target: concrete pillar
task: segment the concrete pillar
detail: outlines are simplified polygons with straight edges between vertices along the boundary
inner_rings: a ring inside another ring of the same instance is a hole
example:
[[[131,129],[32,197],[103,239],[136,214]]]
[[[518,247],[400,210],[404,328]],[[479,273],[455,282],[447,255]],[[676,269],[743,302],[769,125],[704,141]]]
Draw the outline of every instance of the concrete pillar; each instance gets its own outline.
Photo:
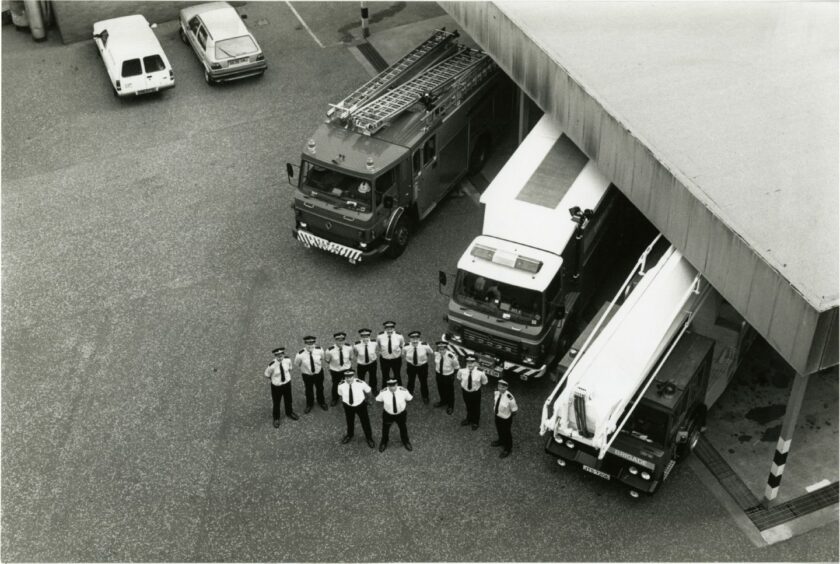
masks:
[[[361,24],[363,36],[365,38],[369,37],[370,33],[369,28],[369,15],[366,1],[360,1],[361,13]]]
[[[518,145],[522,143],[528,131],[528,122],[529,118],[528,113],[528,99],[526,94],[520,89],[517,90],[518,106]]]
[[[24,0],[24,5],[32,37],[37,41],[42,41],[46,39],[46,31],[41,11],[41,4],[39,0]]]
[[[804,396],[807,387],[808,375],[795,374],[781,430],[766,487],[764,497],[764,502],[770,502],[777,497],[781,480],[785,467],[792,440],[793,433],[795,429]]]

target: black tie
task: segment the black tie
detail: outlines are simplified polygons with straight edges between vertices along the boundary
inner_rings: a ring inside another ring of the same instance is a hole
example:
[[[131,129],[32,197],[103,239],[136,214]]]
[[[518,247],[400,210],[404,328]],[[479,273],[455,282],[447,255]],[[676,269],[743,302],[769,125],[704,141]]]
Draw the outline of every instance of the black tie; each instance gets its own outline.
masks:
[[[388,353],[391,354],[392,354],[392,349],[391,336],[389,335],[387,335],[388,343]]]
[[[413,359],[413,363],[416,365],[418,365],[418,349],[417,345],[414,346]]]
[[[468,383],[467,389],[468,391],[472,391],[472,370],[471,368],[468,374],[468,380],[467,385]]]
[[[494,414],[497,415],[498,415],[500,402],[502,395],[500,392],[499,394],[495,404],[494,410]]]
[[[444,356],[443,353],[440,353],[439,366],[438,371],[442,376],[443,374],[443,360]]]
[[[392,391],[392,401],[393,413],[395,416],[398,412],[397,411],[397,406],[396,395],[395,391]]]
[[[343,355],[343,346],[339,345],[338,347],[339,353],[339,357],[340,365],[342,365],[344,364]]]
[[[315,372],[315,366],[314,359],[312,351],[309,351],[310,364],[311,372],[314,376]]]
[[[353,394],[352,383],[351,381],[348,385],[349,391],[349,403],[352,407],[354,403]]]
[[[368,348],[368,343],[363,343],[365,354],[365,364],[367,364],[370,362]]]
[[[283,360],[279,361],[281,374],[281,384],[284,383],[285,383],[286,376],[282,361]]]

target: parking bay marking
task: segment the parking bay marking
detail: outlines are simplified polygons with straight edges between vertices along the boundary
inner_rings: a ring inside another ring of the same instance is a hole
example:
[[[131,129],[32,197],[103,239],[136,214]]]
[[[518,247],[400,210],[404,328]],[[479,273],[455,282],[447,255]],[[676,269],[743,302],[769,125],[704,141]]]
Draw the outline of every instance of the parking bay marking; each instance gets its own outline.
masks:
[[[286,3],[289,8],[294,14],[310,35],[315,41],[319,46],[323,50],[324,46],[317,37],[312,31],[300,15],[288,0],[284,3]]]

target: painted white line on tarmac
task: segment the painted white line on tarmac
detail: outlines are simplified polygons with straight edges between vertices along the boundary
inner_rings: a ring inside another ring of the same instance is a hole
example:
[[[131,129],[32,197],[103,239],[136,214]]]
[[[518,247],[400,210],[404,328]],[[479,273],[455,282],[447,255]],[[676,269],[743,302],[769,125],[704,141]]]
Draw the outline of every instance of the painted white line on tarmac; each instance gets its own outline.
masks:
[[[291,4],[288,0],[285,2],[289,8],[294,14],[310,35],[315,41],[319,46],[323,50],[324,46],[317,37],[312,31],[300,15]]]
[[[824,479],[816,483],[806,487],[805,490],[809,493],[830,485],[832,483],[828,479]]]

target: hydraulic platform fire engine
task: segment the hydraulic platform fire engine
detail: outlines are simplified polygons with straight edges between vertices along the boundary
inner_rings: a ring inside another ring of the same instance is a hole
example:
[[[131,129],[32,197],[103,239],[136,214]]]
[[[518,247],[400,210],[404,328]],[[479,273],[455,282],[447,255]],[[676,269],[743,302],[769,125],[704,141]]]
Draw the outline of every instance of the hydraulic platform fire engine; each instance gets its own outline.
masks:
[[[622,288],[593,329],[544,406],[540,433],[549,434],[545,451],[557,457],[560,467],[573,463],[590,473],[626,484],[635,498],[641,493],[653,493],[668,476],[676,463],[694,448],[705,425],[706,412],[730,381],[743,350],[751,344],[754,332],[674,247],[658,237],[645,251]]]
[[[304,245],[337,254],[355,263],[381,253],[395,259],[407,246],[412,225],[425,218],[446,195],[470,171],[481,170],[488,153],[513,118],[514,86],[486,53],[456,43],[457,34],[438,30],[427,40],[327,111],[327,118],[304,147],[297,182],[293,182],[296,167],[287,163],[288,181],[297,187],[294,200],[295,220],[294,236]]]

